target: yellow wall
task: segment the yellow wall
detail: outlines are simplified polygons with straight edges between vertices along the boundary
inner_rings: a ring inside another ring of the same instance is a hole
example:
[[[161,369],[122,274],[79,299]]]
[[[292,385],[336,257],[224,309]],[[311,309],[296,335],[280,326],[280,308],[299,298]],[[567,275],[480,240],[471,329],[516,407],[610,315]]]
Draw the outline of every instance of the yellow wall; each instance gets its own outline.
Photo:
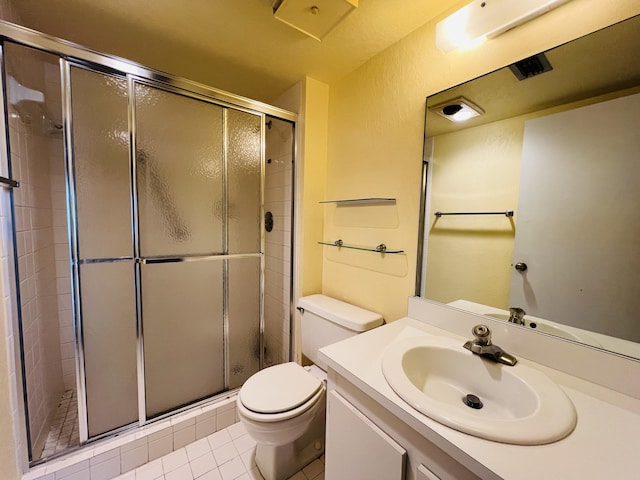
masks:
[[[461,298],[502,308],[507,308],[515,227],[515,219],[504,216],[461,217],[455,216],[435,217],[434,212],[489,211],[517,210],[524,119],[519,117],[463,130],[435,137],[432,161],[430,212],[427,218],[429,231],[426,288],[429,298],[445,303]]]
[[[525,125],[528,120],[578,108],[640,92],[640,86],[549,108],[512,118],[437,136],[430,139],[433,145],[430,210],[427,218],[429,235],[425,290],[429,299],[445,303],[463,299],[508,310],[514,245],[518,213],[519,190]],[[483,217],[435,217],[435,211],[461,211],[470,210],[501,211],[515,209],[515,216],[510,219],[503,216]]]
[[[301,122],[298,128],[302,129],[303,134],[300,147],[303,163],[297,166],[301,171],[303,188],[299,191],[300,209],[302,216],[302,226],[301,251],[301,296],[320,292],[322,287],[322,247],[316,242],[322,236],[323,226],[323,208],[318,202],[324,199],[326,178],[328,103],[329,93],[329,86],[307,76],[303,83],[303,100],[301,114]]]
[[[406,273],[396,264],[388,274],[373,253],[369,260],[359,259],[360,266],[350,259],[341,260],[326,247],[323,265],[323,292],[382,313],[387,321],[396,319],[406,314],[407,297],[414,293],[425,97],[513,62],[640,13],[640,4],[635,0],[619,0],[614,3],[591,0],[574,0],[530,22],[489,41],[472,51],[444,54],[435,48],[435,23],[457,8],[452,9],[384,51],[339,82],[332,84],[329,102],[329,138],[327,168],[327,198],[352,198],[366,196],[387,196],[397,198],[397,224],[392,228],[388,222],[355,228],[338,225],[331,210],[327,214],[324,238],[333,240],[335,236],[350,233],[361,243],[377,244],[379,240],[406,251]],[[459,2],[458,8],[467,3]]]
[[[296,136],[297,145],[296,166],[296,184],[304,186],[295,190],[296,217],[294,222],[297,226],[294,248],[294,301],[303,296],[322,292],[322,247],[317,244],[317,239],[321,238],[324,224],[322,205],[318,203],[325,197],[328,122],[328,107],[329,89],[328,85],[306,76],[300,84],[300,105]],[[293,336],[294,340],[294,359],[301,360],[300,316],[296,314]]]

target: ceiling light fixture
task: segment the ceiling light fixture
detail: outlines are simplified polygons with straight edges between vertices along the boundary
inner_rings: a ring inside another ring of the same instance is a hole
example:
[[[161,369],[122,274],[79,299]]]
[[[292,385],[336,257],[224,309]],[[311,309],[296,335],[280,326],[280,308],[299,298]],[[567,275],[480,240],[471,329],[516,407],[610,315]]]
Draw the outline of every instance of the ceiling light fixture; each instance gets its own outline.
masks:
[[[429,110],[453,122],[462,122],[478,116],[484,113],[482,109],[470,101],[463,97],[460,97],[428,108]]]
[[[460,48],[468,48],[489,38],[493,38],[508,30],[528,21],[570,0],[475,0],[438,23],[436,27],[436,46],[445,53]]]

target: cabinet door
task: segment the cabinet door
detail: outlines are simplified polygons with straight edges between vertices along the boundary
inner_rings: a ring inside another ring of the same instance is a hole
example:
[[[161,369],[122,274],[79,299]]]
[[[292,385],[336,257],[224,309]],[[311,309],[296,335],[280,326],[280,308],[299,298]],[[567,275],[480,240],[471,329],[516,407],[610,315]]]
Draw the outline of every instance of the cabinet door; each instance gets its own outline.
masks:
[[[325,476],[326,480],[403,480],[405,472],[406,451],[398,444],[339,394],[334,391],[330,391],[328,397],[327,430]]]
[[[437,476],[429,469],[424,465],[422,464],[417,468],[416,480],[440,480],[440,477]]]

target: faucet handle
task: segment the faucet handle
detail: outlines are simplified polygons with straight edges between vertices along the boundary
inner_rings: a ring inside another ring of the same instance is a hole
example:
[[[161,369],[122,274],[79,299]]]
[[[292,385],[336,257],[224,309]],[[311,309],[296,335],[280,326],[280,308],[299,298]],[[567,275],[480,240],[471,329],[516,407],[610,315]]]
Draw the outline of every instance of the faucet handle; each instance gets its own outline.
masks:
[[[491,345],[491,332],[487,325],[482,324],[478,324],[473,327],[472,332],[475,338],[476,338],[476,342],[480,345]]]
[[[510,310],[510,315],[507,322],[513,323],[524,326],[525,322],[524,317],[526,314],[525,310],[519,307],[510,307],[509,312]]]

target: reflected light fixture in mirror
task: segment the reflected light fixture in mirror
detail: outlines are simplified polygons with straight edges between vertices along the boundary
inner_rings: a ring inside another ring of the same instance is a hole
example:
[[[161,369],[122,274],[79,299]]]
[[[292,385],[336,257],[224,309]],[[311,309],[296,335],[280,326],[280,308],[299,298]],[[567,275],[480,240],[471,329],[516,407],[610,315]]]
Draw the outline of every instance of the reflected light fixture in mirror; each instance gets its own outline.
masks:
[[[446,53],[459,48],[469,49],[489,38],[493,38],[554,8],[571,0],[475,0],[443,20],[436,25],[436,44],[439,49]]]
[[[482,109],[470,101],[463,97],[460,97],[453,100],[451,100],[429,108],[428,109],[452,122],[462,122],[478,116],[484,113]]]

